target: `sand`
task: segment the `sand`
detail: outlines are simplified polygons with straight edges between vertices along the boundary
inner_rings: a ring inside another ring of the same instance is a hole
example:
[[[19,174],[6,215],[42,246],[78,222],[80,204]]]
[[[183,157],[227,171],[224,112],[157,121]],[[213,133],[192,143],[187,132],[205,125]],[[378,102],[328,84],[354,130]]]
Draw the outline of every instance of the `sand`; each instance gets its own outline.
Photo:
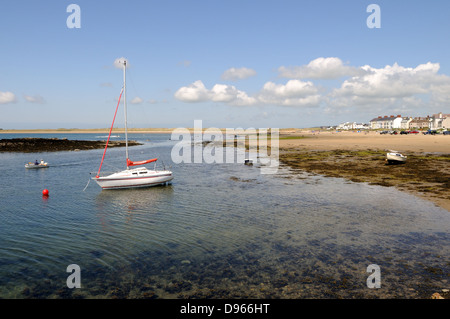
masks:
[[[280,132],[280,161],[294,169],[332,177],[340,177],[356,182],[362,182],[389,187],[393,187],[430,201],[440,207],[450,211],[450,135],[381,135],[376,132],[322,132],[298,131],[296,132]],[[407,164],[399,165],[386,165],[385,158],[386,150],[396,150],[408,156]]]
[[[392,135],[386,134],[382,135],[375,131],[358,133],[356,132],[319,132],[303,131],[292,133],[280,131],[280,148],[319,150],[365,150],[369,149],[378,150],[395,150],[407,153],[409,152],[438,153],[450,154],[450,135],[425,135],[421,134],[401,135]],[[303,136],[308,138],[300,139],[283,139],[283,137],[292,137],[295,136]]]

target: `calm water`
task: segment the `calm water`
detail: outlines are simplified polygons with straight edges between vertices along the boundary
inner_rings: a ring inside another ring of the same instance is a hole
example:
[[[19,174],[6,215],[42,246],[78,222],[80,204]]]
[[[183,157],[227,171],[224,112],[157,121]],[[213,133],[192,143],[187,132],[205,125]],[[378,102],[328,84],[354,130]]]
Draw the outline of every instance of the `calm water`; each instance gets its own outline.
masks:
[[[449,287],[450,213],[428,202],[390,188],[352,183],[339,179],[296,174],[283,167],[276,175],[261,175],[259,165],[227,164],[172,164],[170,154],[174,141],[169,141],[169,135],[130,134],[131,138],[145,143],[130,149],[131,158],[137,160],[158,156],[165,165],[171,165],[175,178],[171,185],[144,189],[104,191],[93,181],[87,186],[91,173],[97,171],[103,150],[28,154],[14,153],[0,153],[0,297],[5,298],[422,298]],[[103,171],[123,169],[124,148],[108,149]],[[81,267],[81,289],[70,289],[66,287],[67,267],[72,263]],[[368,289],[366,267],[375,263],[381,268],[381,289]],[[39,170],[26,170],[23,164],[42,158],[49,162],[53,167]],[[75,139],[106,139],[103,134],[60,134],[43,137],[65,137]],[[41,197],[44,187],[50,190],[49,198]]]

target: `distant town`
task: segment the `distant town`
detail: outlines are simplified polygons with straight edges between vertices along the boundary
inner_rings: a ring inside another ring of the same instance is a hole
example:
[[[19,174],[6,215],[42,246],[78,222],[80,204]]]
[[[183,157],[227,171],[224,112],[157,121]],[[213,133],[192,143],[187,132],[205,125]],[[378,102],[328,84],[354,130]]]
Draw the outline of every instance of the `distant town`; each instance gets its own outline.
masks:
[[[419,130],[450,130],[450,114],[444,114],[441,112],[432,116],[420,117],[412,117],[397,115],[396,116],[392,115],[388,116],[386,115],[373,118],[368,124],[366,123],[348,122],[342,123],[336,126],[328,127],[328,129],[347,130],[381,129],[390,130],[410,130],[414,129]]]

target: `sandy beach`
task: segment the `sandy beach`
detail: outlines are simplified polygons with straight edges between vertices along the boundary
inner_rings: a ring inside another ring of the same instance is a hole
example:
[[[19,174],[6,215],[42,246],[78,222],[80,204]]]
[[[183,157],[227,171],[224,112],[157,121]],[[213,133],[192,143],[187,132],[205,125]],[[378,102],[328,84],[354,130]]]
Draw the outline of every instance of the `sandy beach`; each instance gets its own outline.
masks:
[[[421,134],[401,135],[392,135],[386,134],[382,135],[375,131],[365,132],[330,132],[298,131],[286,131],[280,130],[280,148],[304,149],[313,150],[335,150],[339,149],[348,150],[365,150],[369,149],[378,150],[396,150],[400,152],[410,152],[439,153],[450,154],[450,136],[438,135],[425,135]],[[304,139],[283,139],[283,137],[308,137]]]
[[[332,177],[340,177],[356,182],[362,182],[389,187],[393,187],[430,201],[450,212],[450,135],[425,135],[421,134],[407,135],[381,135],[376,132],[353,132],[281,131],[279,144],[280,148],[280,161],[294,169]],[[400,165],[387,165],[385,161],[386,150],[395,150],[401,152],[408,157],[407,163]]]

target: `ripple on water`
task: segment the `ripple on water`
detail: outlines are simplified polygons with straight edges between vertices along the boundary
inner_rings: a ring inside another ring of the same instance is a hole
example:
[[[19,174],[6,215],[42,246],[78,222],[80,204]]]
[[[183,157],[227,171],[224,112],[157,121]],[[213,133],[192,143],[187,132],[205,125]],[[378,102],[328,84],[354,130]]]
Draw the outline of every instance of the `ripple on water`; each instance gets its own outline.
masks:
[[[52,154],[54,163],[85,163],[81,165],[63,165],[35,174],[12,165],[27,158],[13,153],[0,162],[0,170],[9,166],[8,194],[0,193],[2,208],[0,212],[0,297],[31,298],[340,298],[410,298],[427,297],[430,291],[448,287],[449,254],[448,213],[422,200],[389,188],[345,182],[339,179],[305,175],[292,175],[284,169],[277,175],[261,175],[258,166],[232,165],[181,164],[173,167],[175,178],[172,185],[147,189],[102,191],[93,183],[83,192],[87,180],[86,167],[93,172],[98,166],[100,151]],[[65,287],[66,266],[73,263],[81,265],[83,290],[70,290]],[[382,289],[370,290],[366,287],[367,267],[371,263],[382,267]],[[152,145],[152,151],[158,150],[165,156],[170,156],[170,147],[159,148]],[[43,184],[50,189],[50,197],[44,201],[41,194]],[[12,176],[22,176],[21,182]]]

